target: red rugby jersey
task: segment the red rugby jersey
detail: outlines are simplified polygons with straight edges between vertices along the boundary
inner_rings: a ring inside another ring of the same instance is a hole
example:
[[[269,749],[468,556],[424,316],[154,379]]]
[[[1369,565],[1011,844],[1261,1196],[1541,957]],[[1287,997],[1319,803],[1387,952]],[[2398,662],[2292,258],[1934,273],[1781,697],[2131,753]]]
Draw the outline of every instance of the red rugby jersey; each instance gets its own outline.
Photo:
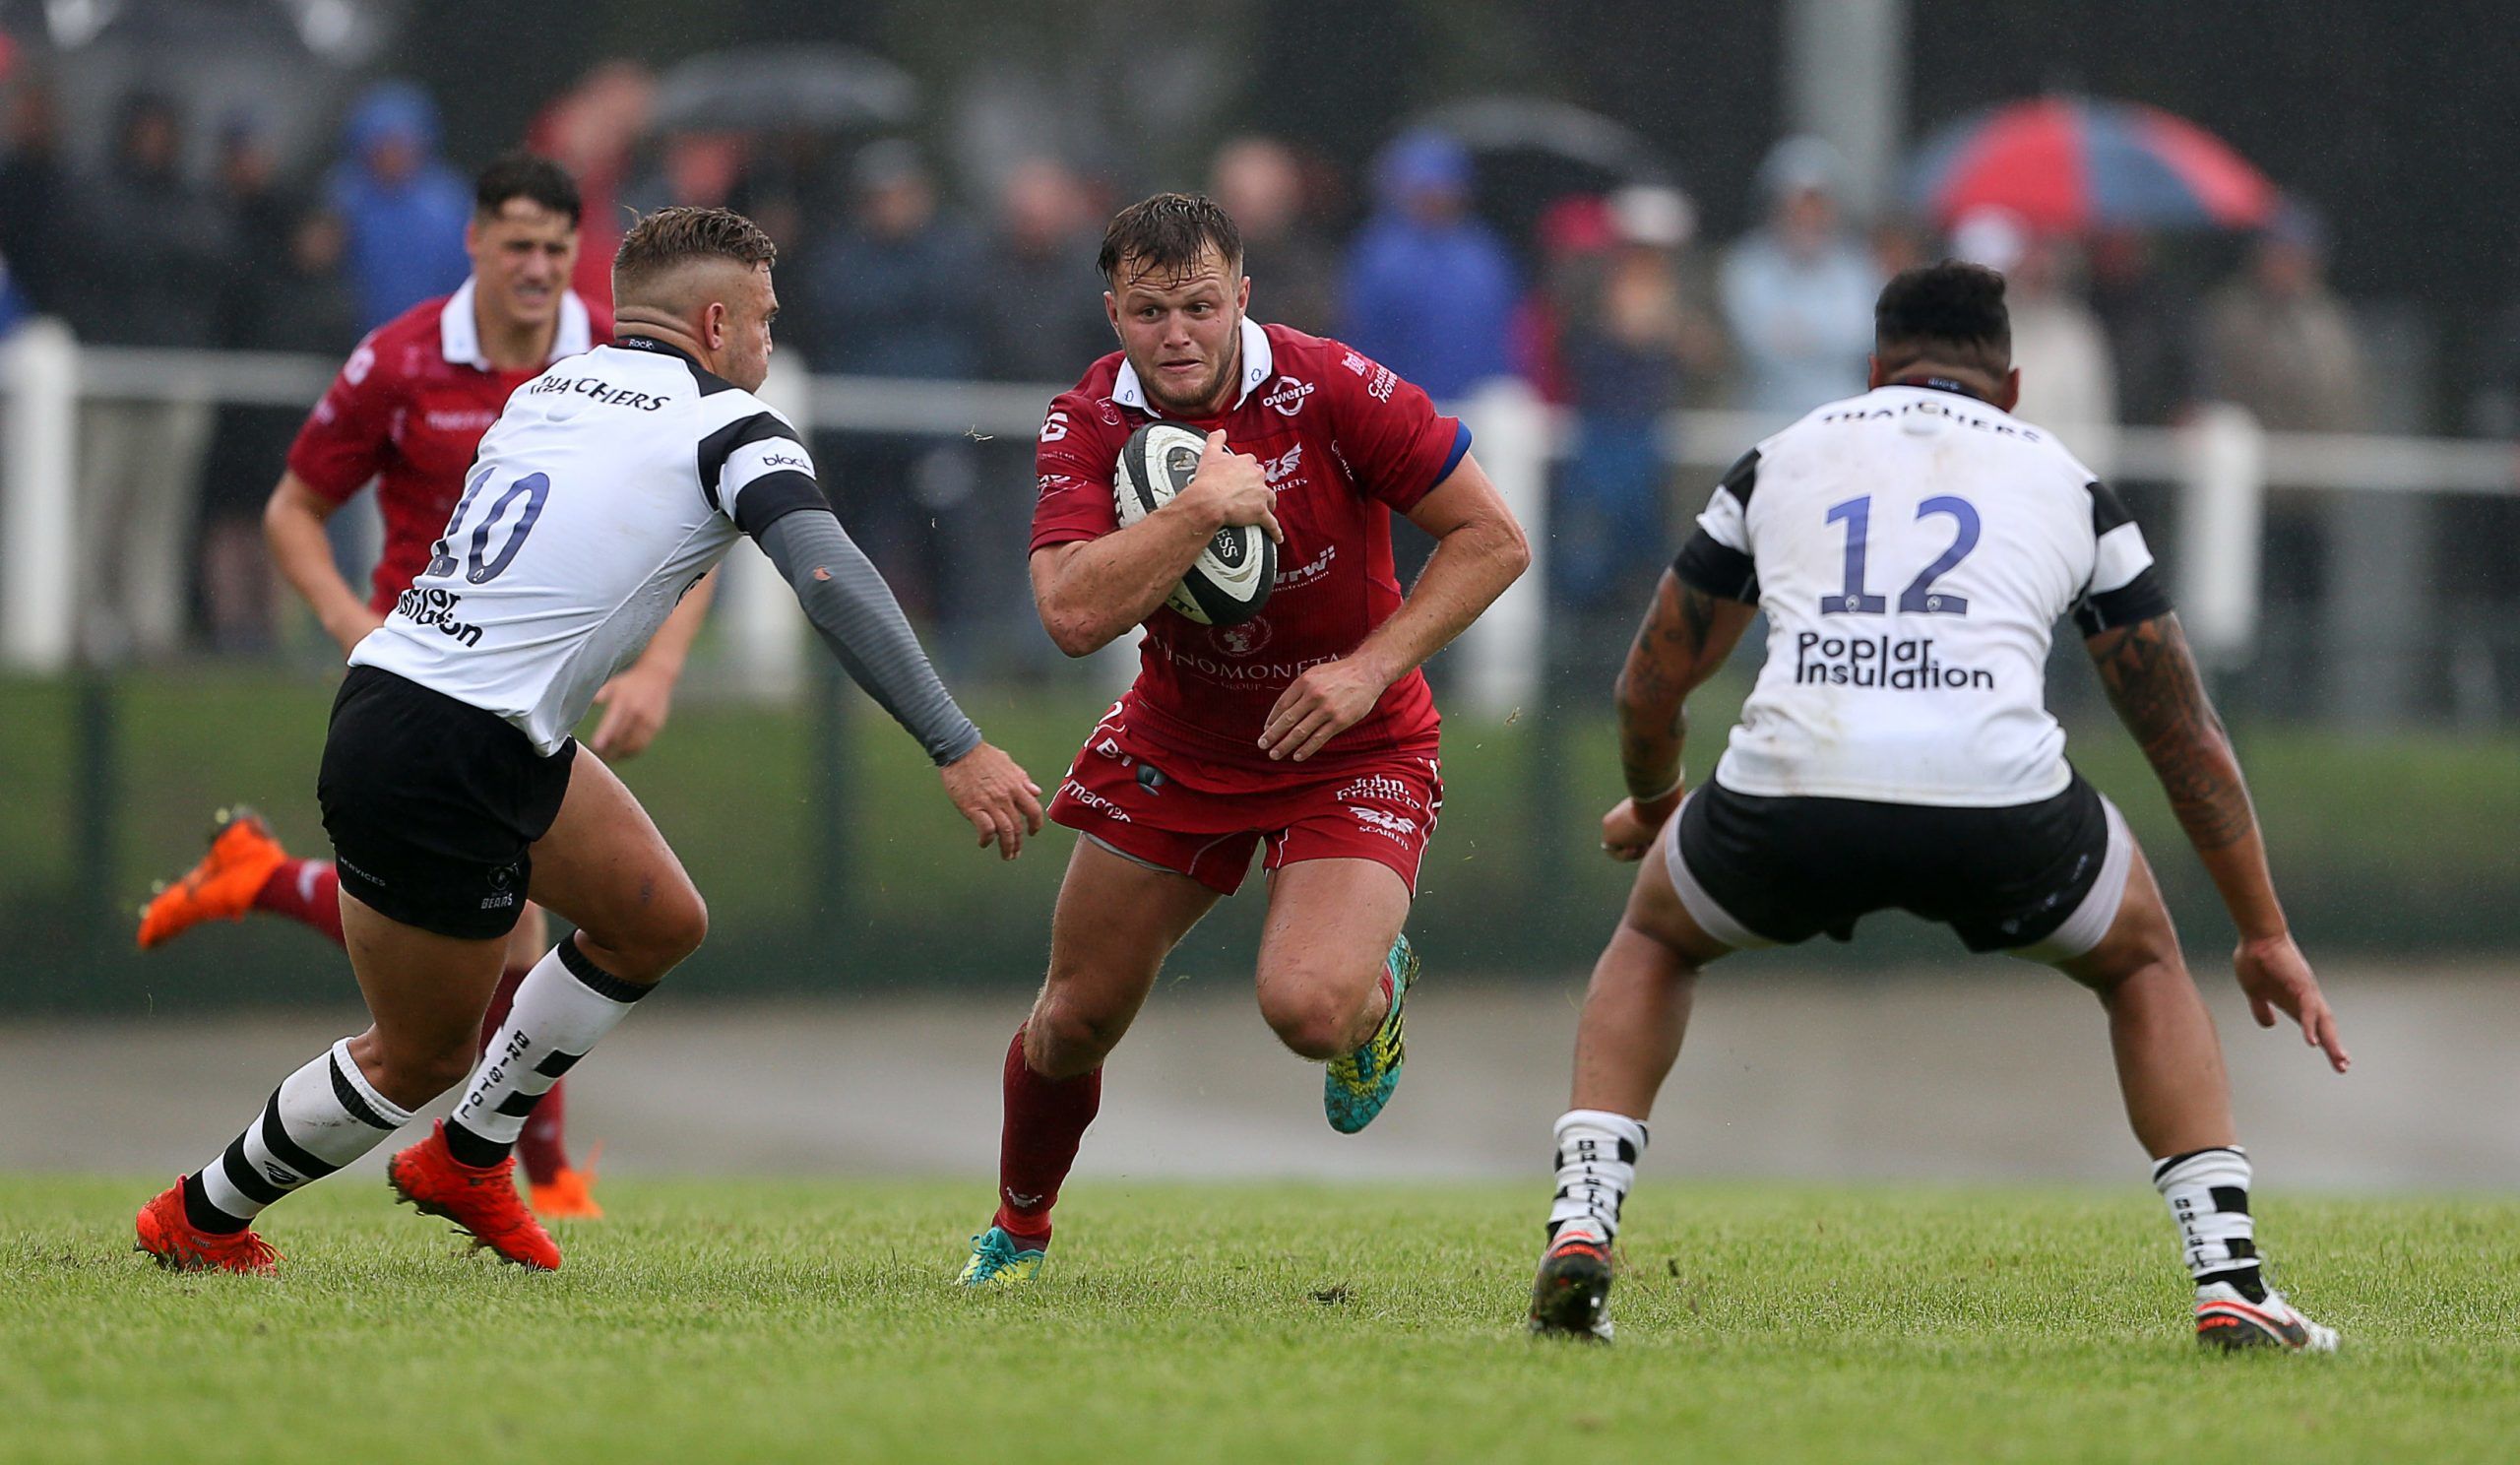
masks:
[[[1276,698],[1306,669],[1348,655],[1400,605],[1403,594],[1394,571],[1389,515],[1407,512],[1455,469],[1469,449],[1470,433],[1457,419],[1439,414],[1424,392],[1341,343],[1244,320],[1235,403],[1218,417],[1183,421],[1201,432],[1222,428],[1231,449],[1257,457],[1278,499],[1274,510],[1284,533],[1272,594],[1261,615],[1239,626],[1203,626],[1162,606],[1147,621],[1133,700],[1145,713],[1132,726],[1198,758],[1275,768],[1257,742]],[[1133,429],[1158,416],[1122,352],[1098,360],[1074,389],[1051,402],[1038,446],[1038,490],[1031,548],[1099,538],[1118,528],[1112,485],[1121,450]],[[1440,722],[1423,674],[1414,669],[1391,686],[1369,714],[1315,754],[1314,762],[1399,750],[1432,751]]]
[[[470,280],[453,294],[423,302],[372,332],[360,343],[301,427],[287,457],[287,468],[319,494],[340,504],[375,478],[385,541],[372,580],[371,608],[385,613],[427,562],[431,545],[446,527],[481,438],[503,410],[509,395],[543,369],[509,371],[493,367],[481,350],[474,311],[474,285]],[[596,314],[575,292],[563,295],[550,360],[582,353],[612,337],[609,313]]]

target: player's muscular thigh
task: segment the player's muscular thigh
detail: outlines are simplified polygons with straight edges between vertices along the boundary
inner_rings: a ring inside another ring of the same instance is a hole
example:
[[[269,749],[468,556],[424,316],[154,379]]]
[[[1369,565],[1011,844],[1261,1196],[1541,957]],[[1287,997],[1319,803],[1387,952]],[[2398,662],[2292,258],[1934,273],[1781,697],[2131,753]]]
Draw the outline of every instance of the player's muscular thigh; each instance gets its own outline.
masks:
[[[1026,1062],[1036,1072],[1055,1080],[1095,1069],[1124,1035],[1158,978],[1165,957],[1219,898],[1211,891],[1185,876],[1142,866],[1081,837],[1074,848],[1055,911],[1049,972],[1026,1027]]]
[[[1270,910],[1261,944],[1257,992],[1264,1017],[1290,1049],[1307,1057],[1326,1058],[1353,1051],[1369,1038],[1383,1015],[1378,990],[1388,951],[1405,924],[1411,903],[1409,886],[1387,865],[1360,858],[1303,860],[1281,868],[1272,882]]]
[[[707,932],[706,905],[678,860],[634,796],[600,760],[582,748],[576,754],[567,795],[550,830],[533,848],[532,899],[579,926],[581,942],[599,967],[627,981],[655,983],[699,945]]]

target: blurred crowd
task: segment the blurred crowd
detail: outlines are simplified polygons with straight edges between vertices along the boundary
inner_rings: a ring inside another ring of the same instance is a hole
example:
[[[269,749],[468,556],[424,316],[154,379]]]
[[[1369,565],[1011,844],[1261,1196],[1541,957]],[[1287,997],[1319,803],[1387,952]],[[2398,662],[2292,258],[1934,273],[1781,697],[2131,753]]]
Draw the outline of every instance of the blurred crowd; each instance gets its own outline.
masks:
[[[2274,429],[2365,429],[2366,344],[2325,278],[2322,229],[2298,208],[2222,257],[2223,278],[2164,267],[2158,241],[2129,231],[2075,238],[2042,234],[2000,211],[1978,211],[1941,229],[1857,215],[1845,162],[1822,141],[1788,138],[1768,156],[1737,238],[1705,239],[1697,201],[1661,178],[1570,175],[1566,193],[1504,210],[1482,189],[1481,155],[1442,132],[1415,131],[1366,159],[1325,159],[1264,136],[1227,142],[1202,177],[1158,180],[1216,194],[1244,229],[1255,316],[1345,340],[1452,402],[1515,378],[1567,410],[1575,429],[1553,483],[1548,585],[1566,607],[1628,607],[1665,560],[1692,494],[1674,480],[1670,410],[1697,405],[1786,415],[1863,389],[1873,294],[1895,269],[1953,253],[2008,273],[2025,418],[2048,425],[2105,473],[2114,423],[2170,423],[2201,400],[2239,402]],[[284,168],[253,113],[194,117],[156,95],[129,96],[101,164],[73,166],[52,98],[39,84],[14,90],[0,142],[0,329],[32,313],[57,316],[92,345],[346,353],[362,332],[463,283],[470,179],[444,152],[434,102],[413,85],[387,81],[356,98],[321,165]],[[698,131],[655,125],[655,80],[635,63],[600,65],[543,107],[524,141],[576,172],[588,203],[576,288],[598,301],[627,210],[722,203],[754,215],[782,243],[783,343],[821,373],[1065,385],[1113,346],[1091,266],[1103,221],[1145,178],[1050,153],[1002,159],[988,178],[953,177],[912,140],[797,131]],[[121,587],[137,650],[266,645],[276,622],[257,520],[300,414],[288,410],[92,402],[83,419],[82,501],[176,572]],[[947,643],[1002,671],[1039,660],[1018,575],[1032,483],[1028,441],[857,434],[827,437],[820,449],[847,517],[915,611],[970,632]]]

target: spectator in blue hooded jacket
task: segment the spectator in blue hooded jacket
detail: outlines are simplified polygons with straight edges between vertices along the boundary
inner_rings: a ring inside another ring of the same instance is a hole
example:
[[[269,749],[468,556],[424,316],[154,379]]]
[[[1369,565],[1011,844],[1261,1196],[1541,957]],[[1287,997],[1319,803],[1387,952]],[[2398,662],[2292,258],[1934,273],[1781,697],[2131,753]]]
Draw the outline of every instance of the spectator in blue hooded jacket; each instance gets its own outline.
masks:
[[[345,126],[347,154],[327,180],[330,204],[348,229],[347,263],[362,330],[375,328],[423,300],[454,291],[470,274],[463,234],[472,206],[470,186],[439,155],[439,122],[435,105],[421,87],[407,81],[387,81],[370,88],[353,106]]]
[[[1517,292],[1513,263],[1501,237],[1470,213],[1471,159],[1459,142],[1438,132],[1408,133],[1387,148],[1376,165],[1378,208],[1352,247],[1344,285],[1342,340],[1423,388],[1440,402],[1456,402],[1482,381],[1510,374],[1510,340]]]

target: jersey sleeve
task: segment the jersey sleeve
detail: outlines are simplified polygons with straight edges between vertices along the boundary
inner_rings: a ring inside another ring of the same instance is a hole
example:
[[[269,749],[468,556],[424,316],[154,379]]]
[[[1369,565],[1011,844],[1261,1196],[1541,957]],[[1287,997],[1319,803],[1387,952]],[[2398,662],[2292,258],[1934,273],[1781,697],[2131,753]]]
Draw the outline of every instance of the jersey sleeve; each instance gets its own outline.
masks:
[[[785,515],[803,509],[830,509],[830,504],[817,479],[810,454],[786,418],[753,401],[747,403],[754,411],[736,416],[702,439],[698,449],[698,479],[710,506],[733,522],[745,534],[755,538]]]
[[[1750,495],[1755,488],[1760,453],[1754,448],[1727,471],[1697,521],[1697,527],[1673,562],[1672,571],[1683,584],[1710,595],[1756,605],[1760,597],[1746,515]]]
[[[1117,468],[1118,451],[1095,425],[1099,419],[1093,404],[1079,393],[1069,393],[1052,400],[1037,440],[1037,496],[1029,553],[1054,544],[1095,540],[1117,530],[1117,505],[1110,487]]]
[[[2168,614],[2174,607],[2140,529],[2115,492],[2106,484],[2096,480],[2089,483],[2095,543],[2093,571],[2072,608],[2073,619],[2085,636]]]
[[[360,342],[300,428],[286,456],[286,468],[318,494],[336,503],[346,501],[384,468],[392,450],[392,420],[397,392],[393,379],[379,369],[374,332]]]
[[[1470,451],[1471,430],[1457,418],[1440,414],[1426,393],[1389,368],[1333,342],[1343,358],[1322,376],[1339,409],[1336,441],[1339,451],[1364,492],[1404,515],[1453,472]]]

